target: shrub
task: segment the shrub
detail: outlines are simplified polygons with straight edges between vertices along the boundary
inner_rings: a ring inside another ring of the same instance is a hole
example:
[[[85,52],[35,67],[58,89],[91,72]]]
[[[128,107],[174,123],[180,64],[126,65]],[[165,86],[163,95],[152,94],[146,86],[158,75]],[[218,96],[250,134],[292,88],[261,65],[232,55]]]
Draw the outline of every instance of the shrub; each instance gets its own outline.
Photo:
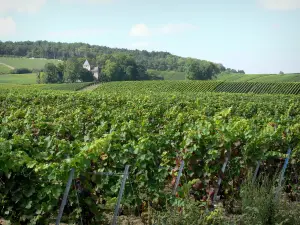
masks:
[[[270,224],[274,224],[274,220],[277,202],[274,197],[275,196],[274,181],[269,179],[268,177],[262,177],[257,180],[257,182],[253,182],[249,175],[249,177],[246,181],[242,186],[241,190],[242,206],[244,224],[255,224],[259,225]]]
[[[20,68],[12,70],[12,74],[23,74],[32,73],[32,70],[27,68]]]
[[[209,225],[213,224],[224,225],[233,225],[237,224],[234,219],[225,216],[225,211],[222,207],[218,207],[213,211],[209,211],[207,208],[203,210],[203,203],[191,200],[192,199],[187,199],[182,202],[183,206],[182,207],[174,206],[169,207],[164,211],[155,211],[152,216],[152,224],[159,225],[192,225],[190,224],[199,225]]]
[[[279,198],[275,196],[277,190],[276,183],[277,174],[274,178],[270,178],[266,176],[260,177],[257,181],[253,183],[250,175],[244,184],[243,184],[241,189],[242,207],[242,219],[244,225],[266,225],[264,224],[273,225],[289,225],[298,224],[300,220],[300,206],[298,202],[296,203],[290,202],[287,198],[283,198],[284,195],[281,189],[278,194]]]

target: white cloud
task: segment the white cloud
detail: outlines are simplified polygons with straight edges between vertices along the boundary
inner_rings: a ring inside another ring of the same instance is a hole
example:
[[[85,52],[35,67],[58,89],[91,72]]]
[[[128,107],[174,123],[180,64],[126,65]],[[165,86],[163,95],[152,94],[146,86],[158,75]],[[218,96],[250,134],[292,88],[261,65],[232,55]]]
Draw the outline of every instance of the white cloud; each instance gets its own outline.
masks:
[[[258,0],[258,4],[264,8],[271,10],[287,10],[300,9],[300,0]]]
[[[131,35],[129,36],[150,36],[151,34],[151,32],[147,25],[143,24],[138,24],[134,25],[131,29],[129,34]]]
[[[0,12],[8,12],[13,11],[22,12],[26,12],[30,13],[38,11],[46,2],[46,0],[0,0]]]
[[[197,26],[191,24],[183,23],[180,23],[176,24],[167,24],[152,28],[149,27],[145,24],[137,24],[132,27],[129,33],[131,35],[129,36],[144,37],[152,35],[164,35],[168,34],[181,33],[186,31],[191,30],[197,29]]]
[[[3,37],[9,36],[15,34],[16,32],[16,24],[14,20],[10,17],[5,17],[7,18],[0,18],[0,38]]]

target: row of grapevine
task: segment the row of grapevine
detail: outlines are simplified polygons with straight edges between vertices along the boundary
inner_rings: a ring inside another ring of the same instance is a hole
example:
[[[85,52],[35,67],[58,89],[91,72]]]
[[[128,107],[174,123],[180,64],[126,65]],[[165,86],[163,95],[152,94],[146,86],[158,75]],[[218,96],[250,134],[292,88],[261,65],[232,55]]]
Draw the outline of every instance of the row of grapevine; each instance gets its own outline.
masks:
[[[92,82],[84,82],[82,83],[72,83],[54,84],[43,84],[25,85],[7,84],[0,84],[0,89],[12,90],[12,89],[21,91],[29,89],[46,90],[52,90],[71,91],[77,91],[86,87],[93,84]]]
[[[300,83],[266,83],[260,82],[262,83],[246,82],[243,83],[239,82],[225,82],[216,87],[217,88],[213,91],[220,92],[225,92],[242,93],[246,93],[267,94],[299,94],[300,90]]]
[[[251,92],[261,94],[299,94],[300,90],[300,83],[255,83],[252,88],[249,92]]]
[[[75,177],[82,182],[82,186],[88,193],[82,204],[87,204],[86,210],[101,224],[103,219],[104,201],[109,202],[116,197],[119,189],[119,177],[97,177],[90,173],[94,171],[122,173],[125,165],[130,165],[130,175],[131,182],[126,184],[126,203],[138,207],[145,201],[151,201],[155,204],[164,204],[166,196],[164,189],[173,181],[172,170],[180,159],[185,161],[186,168],[184,175],[188,181],[199,177],[203,183],[196,191],[200,199],[204,194],[207,186],[216,179],[227,151],[232,154],[222,188],[238,187],[239,181],[245,177],[248,170],[256,166],[256,161],[263,159],[267,167],[281,165],[288,146],[293,148],[291,164],[287,171],[287,177],[291,177],[294,172],[300,169],[300,146],[299,142],[300,132],[299,116],[300,98],[296,96],[247,95],[226,93],[174,93],[160,92],[161,85],[155,86],[157,91],[146,93],[141,88],[135,92],[116,91],[118,83],[111,83],[102,87],[116,87],[100,92],[75,92],[41,91],[24,87],[22,92],[18,90],[0,89],[0,198],[1,202],[0,215],[13,221],[23,221],[30,224],[47,224],[57,213],[70,168],[75,168]],[[78,208],[76,195],[71,191],[65,215],[70,222],[82,213]],[[215,82],[206,82],[214,88]],[[139,82],[127,84],[138,86]],[[203,85],[197,82],[192,85]]]
[[[135,81],[131,82],[115,82],[105,83],[96,89],[97,92],[110,92],[112,89],[116,92],[122,92],[127,91],[139,93],[156,92],[193,92],[191,93],[200,92],[217,92],[240,93],[270,94],[294,94],[296,95],[300,93],[300,83],[296,82],[292,83],[277,83],[255,82],[231,82],[209,81]],[[88,86],[93,83],[67,83],[66,84],[28,85],[25,84],[26,89],[51,90],[76,91]],[[3,89],[18,89],[22,91],[25,85],[15,85],[2,84],[0,88]]]
[[[253,83],[246,83],[229,82],[231,83],[227,82],[229,83],[223,83],[218,86],[217,87],[214,91],[219,92],[224,92],[241,93],[248,93],[251,89],[253,85],[251,84]]]
[[[269,94],[294,94],[296,95],[300,93],[300,83],[287,83],[269,83],[259,82],[261,83],[253,82],[230,82],[208,81],[138,81],[136,82],[114,82],[102,84],[96,91],[101,92],[105,92],[113,90],[117,92],[121,92],[128,91],[139,93],[140,92],[202,92],[218,92],[241,93]]]
[[[257,82],[274,82],[278,83],[285,82],[300,82],[300,74],[287,74],[281,75],[276,74],[272,75],[265,75],[259,76],[258,74],[258,77],[250,81]],[[252,76],[251,74],[250,76]]]
[[[40,87],[39,85],[35,85],[35,87],[39,87],[43,90],[56,90],[73,91],[77,91],[86,87],[93,84],[92,82],[84,82],[82,83],[72,83],[54,84],[50,84],[44,85]]]
[[[249,74],[245,75],[246,74],[225,74],[227,73],[219,75],[216,77],[216,81],[236,82],[266,82],[270,83],[270,82],[274,83],[288,82],[300,82],[300,74],[286,74],[282,75],[278,74],[252,74],[254,75]]]
[[[113,90],[122,92],[124,91],[145,92],[150,92],[148,91],[157,92],[200,92],[210,92],[214,90],[217,85],[221,84],[221,82],[209,81],[196,82],[194,81],[129,81],[125,82],[114,82],[106,83],[100,86],[98,90],[105,92]]]

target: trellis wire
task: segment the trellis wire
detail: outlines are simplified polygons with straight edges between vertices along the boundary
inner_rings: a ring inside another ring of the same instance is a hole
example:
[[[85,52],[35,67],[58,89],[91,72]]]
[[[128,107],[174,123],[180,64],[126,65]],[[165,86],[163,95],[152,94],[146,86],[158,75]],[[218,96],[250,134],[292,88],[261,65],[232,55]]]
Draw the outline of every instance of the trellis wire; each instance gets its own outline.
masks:
[[[129,174],[128,172],[129,170],[129,165],[126,165],[125,168],[124,173],[102,172],[92,172],[92,174],[100,175],[113,176],[123,175],[123,176],[117,202],[115,207],[113,220],[112,221],[112,225],[116,225],[119,213],[119,210],[121,202],[125,187],[125,184]],[[70,188],[74,175],[74,169],[71,169],[69,177],[64,194],[62,202],[60,208],[58,216],[56,221],[56,225],[59,225],[61,219],[63,214],[64,208],[66,204]],[[281,172],[277,191],[276,192],[276,197],[278,197],[279,191],[281,187],[282,183],[284,179],[285,172],[287,168],[292,149],[289,147],[288,149],[287,156],[285,160],[284,165]],[[175,195],[178,187],[184,166],[184,162],[182,159],[178,173],[173,191],[173,195]],[[215,191],[212,203],[214,203],[216,200],[220,187],[222,181],[222,177],[220,176],[218,180],[217,187]],[[229,152],[228,152],[222,167],[221,172],[224,174],[225,171],[229,161]],[[260,159],[257,163],[255,171],[252,180],[252,182],[254,182],[257,176],[259,168],[261,164],[261,163]],[[78,194],[77,196],[77,200],[78,206],[79,206]],[[82,217],[81,219],[81,225],[82,223]]]
[[[72,182],[75,170],[73,167],[70,172],[70,173],[67,184],[65,190],[62,202],[60,207],[58,216],[56,221],[56,225],[59,225],[63,214],[64,208],[66,204],[69,192]]]
[[[120,173],[106,172],[90,172],[90,174],[98,175],[113,176],[117,176],[122,175],[125,173]]]

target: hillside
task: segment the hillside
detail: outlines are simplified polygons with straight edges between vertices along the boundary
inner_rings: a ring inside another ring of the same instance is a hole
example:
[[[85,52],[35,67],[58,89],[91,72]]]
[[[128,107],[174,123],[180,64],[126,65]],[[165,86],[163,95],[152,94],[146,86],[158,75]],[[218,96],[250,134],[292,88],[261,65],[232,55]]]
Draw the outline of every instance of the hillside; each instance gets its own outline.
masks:
[[[222,74],[217,76],[215,80],[219,81],[234,82],[300,82],[300,73],[297,73],[293,74],[282,74],[284,75],[278,74],[252,74],[254,75],[248,74]]]
[[[290,74],[282,74],[284,75],[278,74],[244,74],[232,73],[230,74],[222,74],[215,76],[217,77],[212,79],[217,81],[236,82],[300,82],[300,73]],[[148,70],[148,73],[153,76],[159,77],[165,80],[185,80],[186,74],[185,72],[170,71],[166,71]]]
[[[229,73],[223,73],[218,75],[212,79],[218,81],[235,82],[300,82],[300,73],[288,74],[249,74]],[[170,71],[169,71],[147,70],[149,71],[147,72],[152,76],[153,76],[166,80],[185,80],[186,78],[186,72]]]
[[[135,93],[157,93],[162,92],[187,93],[210,92],[238,93],[268,94],[292,94],[296,95],[300,94],[300,82],[287,82],[283,83],[275,82],[233,82],[211,81],[173,81],[140,81],[118,82],[110,82],[99,86],[95,91],[103,93],[109,92],[122,93],[128,92]]]
[[[101,63],[104,55],[107,55],[117,53],[125,53],[133,56],[137,63],[149,69],[164,71],[178,71],[182,72],[185,71],[188,58],[186,58],[174,55],[168,52],[156,52],[154,51],[150,52],[143,50],[133,50],[117,48],[110,48],[105,46],[91,45],[84,43],[67,43],[42,41],[30,42],[32,41],[18,42],[0,42],[0,56],[16,56],[18,57],[58,59],[65,60],[74,57],[80,58],[81,57],[90,59],[89,61]],[[221,71],[226,69],[223,65],[210,62],[213,66],[218,66]],[[208,61],[197,59],[193,59],[204,64],[207,65]],[[229,68],[226,68],[231,71],[236,71]]]
[[[6,74],[10,72],[11,70],[12,69],[27,68],[32,70],[35,69],[39,70],[43,68],[46,63],[52,63],[57,64],[61,61],[52,59],[36,58],[16,57],[0,57],[0,73],[3,72],[3,74]]]
[[[11,72],[11,68],[7,65],[3,63],[0,62],[0,75],[3,74],[7,74]]]

